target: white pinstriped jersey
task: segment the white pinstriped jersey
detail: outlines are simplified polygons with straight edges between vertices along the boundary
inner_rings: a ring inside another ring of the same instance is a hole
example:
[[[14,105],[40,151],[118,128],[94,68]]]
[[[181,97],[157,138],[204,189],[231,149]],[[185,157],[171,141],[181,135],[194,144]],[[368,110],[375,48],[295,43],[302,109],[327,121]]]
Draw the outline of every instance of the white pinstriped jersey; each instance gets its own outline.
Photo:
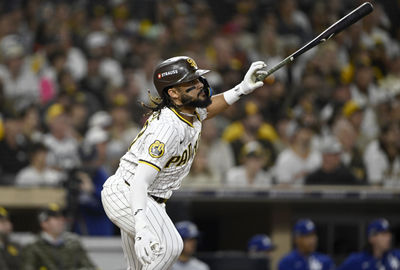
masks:
[[[133,142],[129,150],[121,159],[116,175],[121,177],[111,178],[118,182],[120,178],[129,183],[132,181],[136,167],[139,162],[144,163],[158,170],[159,172],[154,180],[148,187],[148,193],[155,196],[167,199],[171,197],[173,190],[180,188],[182,179],[188,174],[193,161],[194,156],[198,146],[200,138],[202,122],[207,116],[207,109],[196,108],[196,116],[192,124],[177,113],[175,109],[171,108],[163,108],[160,113],[154,113],[147,121]],[[113,183],[105,183],[108,185]]]

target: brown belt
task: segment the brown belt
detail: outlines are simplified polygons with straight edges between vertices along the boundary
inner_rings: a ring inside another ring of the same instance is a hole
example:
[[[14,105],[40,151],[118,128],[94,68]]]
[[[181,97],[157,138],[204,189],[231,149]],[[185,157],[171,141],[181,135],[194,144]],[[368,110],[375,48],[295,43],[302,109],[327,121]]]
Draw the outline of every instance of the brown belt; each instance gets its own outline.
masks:
[[[155,196],[149,194],[149,196],[153,198],[156,202],[160,204],[165,203],[166,203],[168,199],[163,198]],[[130,183],[125,180],[124,179],[125,184],[129,186],[130,186]]]

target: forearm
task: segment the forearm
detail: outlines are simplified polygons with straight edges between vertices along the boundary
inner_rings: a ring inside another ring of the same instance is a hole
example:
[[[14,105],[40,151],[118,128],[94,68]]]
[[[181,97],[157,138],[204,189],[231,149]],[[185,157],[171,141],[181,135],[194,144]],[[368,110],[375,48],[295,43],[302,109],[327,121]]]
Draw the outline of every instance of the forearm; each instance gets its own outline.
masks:
[[[157,175],[158,171],[151,167],[143,163],[139,163],[138,167],[136,168],[135,175],[131,181],[130,190],[130,204],[135,225],[135,229],[139,229],[145,227],[147,224],[146,219],[146,215],[148,191],[148,187],[153,181]]]
[[[226,101],[223,94],[219,94],[212,97],[212,103],[207,108],[207,119],[209,119],[217,115],[225,110],[230,106]]]
[[[244,78],[242,82],[231,89],[221,94],[212,97],[212,103],[207,108],[207,119],[211,118],[225,110],[231,105],[239,100],[243,96],[251,93],[257,88],[263,86],[263,81],[256,81],[256,72],[260,73],[265,73],[265,71],[260,70],[266,66],[264,62],[259,61],[253,63],[250,67]]]

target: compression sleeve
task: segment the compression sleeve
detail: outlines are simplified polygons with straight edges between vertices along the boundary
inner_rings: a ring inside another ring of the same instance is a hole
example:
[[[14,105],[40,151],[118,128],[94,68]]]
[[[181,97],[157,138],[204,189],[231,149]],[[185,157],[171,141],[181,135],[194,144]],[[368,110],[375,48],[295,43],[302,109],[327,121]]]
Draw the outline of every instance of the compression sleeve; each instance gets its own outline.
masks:
[[[130,204],[134,220],[135,232],[147,226],[146,216],[147,204],[147,199],[148,195],[147,191],[148,187],[153,181],[157,175],[158,171],[154,168],[144,163],[139,163],[135,170],[135,174],[133,178],[130,182]]]

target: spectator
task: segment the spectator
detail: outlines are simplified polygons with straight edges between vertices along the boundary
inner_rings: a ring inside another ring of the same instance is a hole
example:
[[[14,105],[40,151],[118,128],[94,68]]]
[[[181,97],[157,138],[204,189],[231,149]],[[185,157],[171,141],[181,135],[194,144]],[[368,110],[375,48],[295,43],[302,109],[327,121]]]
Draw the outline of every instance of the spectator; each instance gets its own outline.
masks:
[[[307,219],[301,219],[296,222],[293,233],[294,235],[294,239],[295,249],[280,260],[278,268],[280,270],[291,270],[295,269],[302,270],[332,270],[336,268],[331,258],[326,255],[316,252],[317,245],[318,239],[316,233],[316,228],[314,224],[311,220]]]
[[[109,80],[100,72],[100,68],[101,58],[98,56],[94,55],[88,57],[88,62],[87,66],[88,66],[87,74],[80,83],[82,88],[86,91],[90,93],[97,98],[102,106],[104,108],[107,103],[106,96],[107,92],[107,88],[109,84]]]
[[[223,139],[231,145],[235,156],[236,165],[240,165],[241,150],[244,144],[251,141],[257,140],[262,143],[269,157],[270,155],[269,164],[265,164],[266,168],[272,166],[275,160],[275,155],[276,155],[274,147],[272,143],[278,139],[277,134],[273,126],[268,123],[264,122],[263,118],[255,102],[249,101],[244,104],[244,114],[239,121],[234,122],[225,129],[222,135]]]
[[[72,135],[72,128],[67,115],[63,106],[59,104],[54,104],[46,111],[46,121],[49,127],[50,132],[44,135],[43,142],[49,150],[48,163],[51,167],[61,170],[66,170],[75,168],[80,165],[80,161],[78,153],[78,142]]]
[[[356,141],[355,143],[356,147],[362,151],[364,150],[365,146],[370,140],[370,136],[366,136],[363,132],[362,127],[362,123],[367,110],[365,105],[360,104],[353,100],[348,100],[343,106],[341,112],[341,117],[338,118],[334,126],[334,129],[338,125],[343,124],[340,122],[345,122],[349,124],[352,128],[355,133],[356,137]],[[352,136],[346,139],[351,141]],[[351,145],[351,142],[346,142]]]
[[[390,122],[382,127],[381,134],[378,139],[373,141],[368,145],[364,154],[364,161],[367,169],[368,181],[371,185],[381,185],[391,187],[400,185],[400,144],[399,146],[400,130],[398,122]]]
[[[70,192],[77,192],[76,197],[77,195],[78,204],[74,210],[74,223],[73,228],[75,232],[83,235],[112,236],[114,231],[114,226],[110,220],[107,217],[104,211],[101,200],[101,194],[102,186],[109,176],[104,167],[106,156],[107,142],[108,144],[109,137],[107,132],[101,129],[94,127],[87,132],[81,151],[82,163],[82,170],[76,173],[77,179],[80,183],[77,191],[71,189]]]
[[[8,211],[4,208],[0,206],[0,269],[5,270],[19,270],[21,265],[20,258],[20,248],[18,244],[13,242],[10,238],[11,234],[13,231],[13,225],[9,218]]]
[[[47,166],[47,157],[48,151],[46,147],[40,143],[32,145],[29,154],[29,166],[24,168],[17,174],[15,182],[17,186],[27,187],[49,186],[54,187],[61,186],[63,179],[64,181],[65,176],[62,172],[52,169]]]
[[[191,169],[189,173],[182,182],[182,186],[202,186],[204,187],[217,186],[221,184],[221,176],[211,169],[209,165],[209,161],[207,157],[206,148],[205,146],[200,146],[197,150],[195,158]]]
[[[141,68],[136,69],[133,74],[134,81],[140,92],[139,97],[138,95],[138,100],[143,102],[148,99],[148,91],[152,96],[157,96],[157,93],[153,83],[153,68],[161,61],[159,53],[152,51],[154,52],[147,53],[146,55],[142,55],[143,60],[143,64]]]
[[[59,45],[60,49],[64,51],[66,55],[66,66],[71,73],[75,80],[80,80],[86,75],[87,71],[87,60],[84,55],[81,48],[75,46],[77,42],[73,42],[73,33],[71,33],[71,29],[67,27],[61,27],[59,34]],[[82,32],[82,26],[85,24],[81,23],[79,28]],[[74,11],[77,13],[80,11]]]
[[[209,270],[209,267],[203,262],[199,260],[193,256],[196,252],[199,234],[197,226],[193,223],[189,221],[182,221],[177,223],[176,222],[176,227],[183,240],[184,244],[183,250],[176,263],[172,266],[172,270]]]
[[[140,130],[138,126],[132,119],[127,106],[126,105],[120,106],[114,105],[110,110],[111,120],[108,127],[110,135],[110,140],[107,146],[108,172],[113,173],[117,169],[121,155],[123,155],[130,146],[133,140],[139,132]]]
[[[234,154],[230,146],[224,140],[219,137],[220,133],[217,127],[216,119],[212,118],[204,122],[202,128],[202,135],[200,145],[200,149],[203,149],[205,156],[206,165],[212,172],[214,174],[218,175],[217,177],[221,178],[225,178],[227,173],[234,165]]]
[[[248,242],[247,249],[251,257],[265,257],[269,258],[271,254],[276,248],[276,247],[268,236],[264,234],[257,234],[250,238]]]
[[[267,155],[261,143],[257,141],[251,141],[244,145],[241,152],[242,166],[237,166],[228,171],[226,181],[227,186],[240,187],[248,187],[255,186],[259,187],[262,186],[267,187],[271,185],[271,178],[270,174],[263,169],[269,157]]]
[[[358,185],[359,183],[355,177],[350,171],[349,169],[342,164],[341,159],[342,148],[340,144],[336,138],[332,136],[333,137],[327,137],[323,139],[321,150],[322,156],[322,164],[320,168],[314,172],[308,175],[305,180],[305,184],[310,185]]]
[[[307,175],[318,168],[321,164],[321,154],[311,148],[311,143],[313,132],[311,128],[304,125],[294,124],[288,127],[288,131],[290,134],[291,142],[289,147],[280,153],[277,159],[275,167],[275,176],[278,184],[292,185],[299,186],[303,185],[304,179]]]
[[[377,136],[379,132],[379,128],[374,107],[385,99],[385,94],[374,82],[374,76],[373,69],[368,58],[363,60],[357,60],[355,68],[355,73],[354,82],[350,88],[351,93],[351,97],[358,105],[365,106],[365,110],[361,125],[361,132],[370,140]]]
[[[70,270],[95,270],[96,268],[89,258],[78,237],[65,231],[65,220],[58,205],[52,204],[48,208],[44,209],[39,213],[38,218],[41,230],[35,242],[26,246],[22,251],[22,258],[23,270],[33,270],[40,269],[57,270],[61,269]]]
[[[21,125],[22,125],[21,129],[24,136],[27,141],[27,143],[31,144],[37,142],[41,140],[43,135],[40,129],[40,114],[39,109],[37,105],[31,105],[21,111]]]
[[[361,144],[359,144],[357,139],[359,133],[351,123],[351,122],[344,118],[339,118],[333,125],[332,132],[339,141],[342,147],[342,152],[341,159],[344,165],[348,167],[356,178],[361,182],[366,182],[366,171],[363,159],[362,153]],[[359,111],[360,107],[355,103],[350,101],[343,107],[343,113],[345,116],[353,110]]]
[[[4,85],[4,92],[6,99],[12,101],[18,110],[19,110],[29,104],[36,103],[39,99],[39,81],[36,75],[32,69],[29,57],[26,57],[26,53],[17,35],[9,35],[1,39],[0,44],[0,50],[4,65],[0,65],[0,78]]]
[[[86,47],[90,56],[98,58],[99,64],[99,70],[101,75],[109,81],[109,84],[115,87],[120,87],[124,84],[124,79],[122,69],[120,63],[111,57],[110,52],[111,52],[110,43],[110,38],[106,32],[102,31],[96,31],[89,33],[86,39]]]
[[[14,184],[16,174],[23,168],[28,165],[28,158],[26,153],[27,145],[23,135],[22,134],[20,126],[20,121],[18,118],[11,116],[7,116],[4,120],[4,136],[0,143],[0,170],[1,176],[0,185],[7,185]]]
[[[395,270],[400,268],[400,250],[391,248],[392,235],[390,231],[389,222],[385,219],[381,218],[373,221],[368,225],[367,232],[368,243],[364,251],[358,253],[354,253],[349,256],[337,270],[363,270],[361,269],[376,270],[384,269],[387,270]]]

